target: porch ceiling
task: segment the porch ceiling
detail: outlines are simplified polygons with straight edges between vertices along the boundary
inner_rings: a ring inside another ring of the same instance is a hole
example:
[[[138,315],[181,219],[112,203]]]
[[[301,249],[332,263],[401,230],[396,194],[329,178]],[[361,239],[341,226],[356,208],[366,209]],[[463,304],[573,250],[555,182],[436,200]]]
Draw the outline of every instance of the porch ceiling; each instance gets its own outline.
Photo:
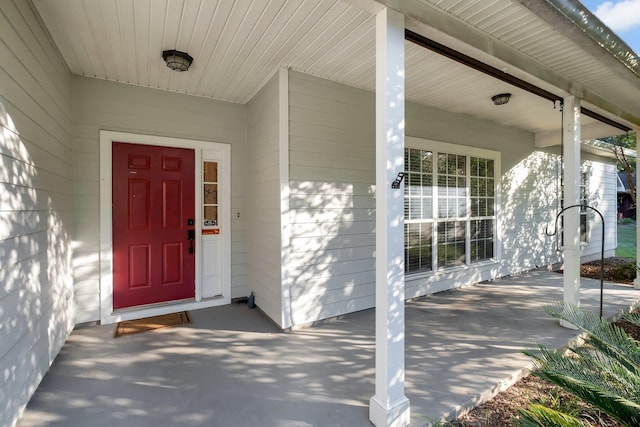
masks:
[[[375,6],[370,0],[249,0],[233,1],[189,0],[127,0],[111,1],[75,0],[32,0],[71,71],[75,74],[239,103],[247,103],[280,66],[363,89],[375,90],[375,16],[353,4]],[[516,0],[468,1],[408,0],[402,3],[409,28],[561,96],[568,95],[556,82],[556,76],[569,79],[596,102],[587,106],[600,113],[638,128],[640,113],[640,78],[617,72],[581,47]],[[473,116],[542,134],[559,130],[561,118],[552,103],[407,41],[407,100]],[[466,37],[478,36],[478,43],[513,50],[514,63],[522,66],[521,56],[537,67],[537,73],[530,73],[509,63],[505,58],[496,58],[456,33],[462,27],[469,29]],[[175,49],[186,51],[195,58],[189,72],[177,73],[166,68],[161,57],[162,50]],[[588,137],[618,134],[618,130],[585,117],[583,121]],[[490,96],[508,91],[514,96],[507,106],[493,107]],[[539,78],[547,72],[549,79]]]

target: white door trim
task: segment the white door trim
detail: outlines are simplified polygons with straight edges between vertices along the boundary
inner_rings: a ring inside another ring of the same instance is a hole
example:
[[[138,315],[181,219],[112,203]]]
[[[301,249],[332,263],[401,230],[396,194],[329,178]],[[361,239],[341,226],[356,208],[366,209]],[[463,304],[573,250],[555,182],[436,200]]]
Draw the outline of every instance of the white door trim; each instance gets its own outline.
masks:
[[[231,303],[231,222],[230,191],[231,185],[230,160],[230,146],[226,144],[203,141],[100,130],[100,195],[99,199],[100,211],[100,322],[104,324],[164,314],[184,310],[190,310],[227,304]],[[196,251],[202,249],[202,190],[202,150],[219,151],[221,160],[219,173],[222,178],[219,191],[222,207],[219,211],[223,242],[224,254],[222,264],[223,293],[221,297],[202,299],[202,279],[202,263],[196,255],[195,276],[196,280],[194,300],[156,304],[146,307],[134,307],[113,312],[113,271],[112,212],[112,142],[121,142],[192,149],[195,151],[195,208]]]

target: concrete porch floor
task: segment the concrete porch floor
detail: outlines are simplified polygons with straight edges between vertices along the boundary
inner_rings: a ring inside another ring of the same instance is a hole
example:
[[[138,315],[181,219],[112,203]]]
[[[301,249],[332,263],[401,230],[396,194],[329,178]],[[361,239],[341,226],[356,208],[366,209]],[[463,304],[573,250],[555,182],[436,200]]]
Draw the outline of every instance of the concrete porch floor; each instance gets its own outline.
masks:
[[[30,402],[18,426],[92,426],[265,426],[272,427],[325,426],[368,426],[368,400],[374,393],[374,309],[367,310],[327,321],[320,325],[289,333],[281,333],[257,310],[236,304],[191,312],[193,324],[114,339],[114,325],[90,327],[74,331]],[[421,426],[470,408],[497,389],[510,385],[530,361],[518,352],[532,339],[557,348],[576,336],[577,332],[562,328],[541,309],[545,301],[562,299],[562,275],[543,271],[535,272],[436,294],[406,303],[406,394],[411,402],[411,426]],[[640,291],[628,286],[605,283],[605,316],[610,317],[640,299]],[[599,281],[582,279],[582,305],[597,312],[599,305]]]

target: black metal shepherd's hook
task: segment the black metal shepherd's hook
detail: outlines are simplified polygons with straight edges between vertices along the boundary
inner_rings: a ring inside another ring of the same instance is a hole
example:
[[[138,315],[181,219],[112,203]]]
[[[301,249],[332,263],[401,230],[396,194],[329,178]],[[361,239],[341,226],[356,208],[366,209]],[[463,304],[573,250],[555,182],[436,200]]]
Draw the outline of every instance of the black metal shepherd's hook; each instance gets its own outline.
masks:
[[[602,224],[602,236],[601,249],[600,272],[600,316],[602,319],[603,311],[603,293],[604,271],[604,259],[605,237],[605,223],[604,218],[600,211],[593,207],[588,205],[584,205],[576,204],[567,207],[561,210],[557,215],[555,221],[555,229],[553,233],[549,233],[548,226],[545,229],[545,234],[548,236],[553,236],[557,234],[558,228],[558,220],[563,213],[569,209],[578,207],[583,208],[590,209],[594,211],[600,216]]]

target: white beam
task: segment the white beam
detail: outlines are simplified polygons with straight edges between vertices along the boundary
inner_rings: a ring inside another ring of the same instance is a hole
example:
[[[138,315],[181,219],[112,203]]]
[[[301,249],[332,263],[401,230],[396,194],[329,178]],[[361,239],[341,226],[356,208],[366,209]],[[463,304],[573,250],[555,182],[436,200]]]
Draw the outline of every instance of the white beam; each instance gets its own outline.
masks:
[[[564,99],[563,112],[563,131],[564,183],[564,207],[579,204],[580,194],[580,100],[574,97],[568,97]],[[563,226],[564,284],[564,302],[568,304],[579,305],[580,301],[580,213],[580,208],[573,208],[564,212]],[[576,328],[571,325],[561,320],[563,326]]]
[[[410,404],[404,393],[404,226],[403,208],[404,191],[402,186],[398,189],[392,189],[391,184],[404,169],[404,89],[405,83],[404,60],[404,16],[393,10],[386,8],[376,15],[376,360],[375,394],[370,401],[370,420],[375,426],[400,427],[408,425],[410,420]]]
[[[595,139],[619,134],[621,131],[606,124],[599,122],[595,122],[588,124],[581,124],[580,131],[581,139],[586,140]],[[554,129],[553,131],[541,132],[535,134],[535,147],[542,148],[552,146],[558,146],[561,144],[562,132]]]

